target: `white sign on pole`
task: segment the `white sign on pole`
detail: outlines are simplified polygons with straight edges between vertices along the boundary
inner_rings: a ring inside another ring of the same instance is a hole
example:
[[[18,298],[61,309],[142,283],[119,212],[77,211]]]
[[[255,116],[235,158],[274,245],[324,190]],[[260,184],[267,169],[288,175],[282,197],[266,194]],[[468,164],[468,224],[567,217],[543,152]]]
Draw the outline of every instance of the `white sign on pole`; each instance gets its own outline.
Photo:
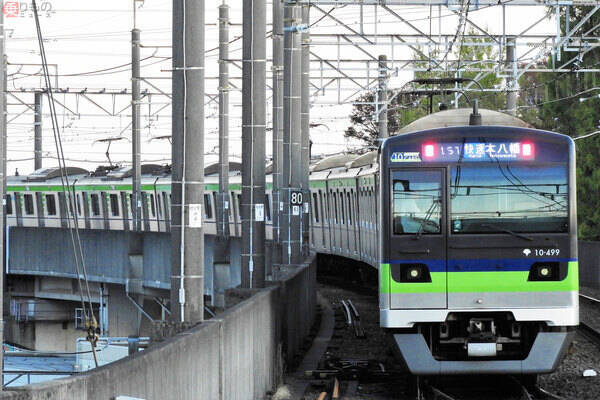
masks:
[[[188,226],[192,228],[201,228],[202,226],[202,205],[200,204],[189,204],[188,208],[189,214],[189,219]]]
[[[292,213],[295,217],[296,216],[300,215],[300,206],[296,205],[295,204],[292,208]]]
[[[265,215],[264,208],[264,204],[255,204],[255,221],[258,222],[263,222],[264,220],[264,213]]]

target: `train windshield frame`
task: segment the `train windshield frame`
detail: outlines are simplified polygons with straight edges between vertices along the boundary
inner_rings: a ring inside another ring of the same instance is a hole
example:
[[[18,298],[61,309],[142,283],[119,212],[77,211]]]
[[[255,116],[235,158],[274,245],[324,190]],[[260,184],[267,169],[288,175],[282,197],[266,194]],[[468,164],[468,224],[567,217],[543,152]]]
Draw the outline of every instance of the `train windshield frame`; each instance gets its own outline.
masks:
[[[450,171],[450,202],[449,213],[451,233],[455,235],[466,234],[501,233],[509,231],[519,233],[569,233],[569,189],[568,166],[562,163],[554,164],[532,164],[486,163],[475,165],[449,165]]]

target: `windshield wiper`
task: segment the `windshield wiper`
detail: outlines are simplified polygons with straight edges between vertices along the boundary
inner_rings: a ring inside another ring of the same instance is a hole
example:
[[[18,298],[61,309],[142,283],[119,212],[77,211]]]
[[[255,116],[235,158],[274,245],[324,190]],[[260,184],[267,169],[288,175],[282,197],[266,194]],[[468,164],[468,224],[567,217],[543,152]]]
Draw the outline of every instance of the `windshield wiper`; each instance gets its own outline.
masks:
[[[498,225],[489,223],[485,223],[480,226],[486,227],[485,226],[493,228],[504,233],[506,233],[519,238],[530,241],[533,241],[534,239],[530,237],[510,230],[502,227]]]
[[[426,213],[425,218],[422,219],[420,223],[419,228],[415,234],[414,238],[416,239],[420,239],[421,235],[426,223],[430,222],[432,216],[435,210],[440,202],[440,200],[434,200],[432,204]]]

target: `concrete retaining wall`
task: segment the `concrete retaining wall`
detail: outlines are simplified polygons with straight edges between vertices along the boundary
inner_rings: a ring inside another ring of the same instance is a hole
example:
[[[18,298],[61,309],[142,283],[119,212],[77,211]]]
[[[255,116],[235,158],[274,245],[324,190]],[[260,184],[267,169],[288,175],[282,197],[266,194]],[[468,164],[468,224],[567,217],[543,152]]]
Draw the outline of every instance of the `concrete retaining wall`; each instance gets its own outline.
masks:
[[[600,242],[584,241],[578,241],[578,254],[580,274],[580,285],[598,289],[600,289]]]
[[[279,280],[271,287],[259,291],[250,298],[219,315],[217,319],[208,321],[136,355],[83,374],[46,383],[21,387],[13,392],[1,392],[0,399],[48,400],[52,399],[107,400],[120,395],[149,399],[208,399],[263,399],[267,391],[275,388],[281,375],[281,348],[287,357],[291,357],[299,347],[314,319],[316,260],[309,264],[278,275]]]

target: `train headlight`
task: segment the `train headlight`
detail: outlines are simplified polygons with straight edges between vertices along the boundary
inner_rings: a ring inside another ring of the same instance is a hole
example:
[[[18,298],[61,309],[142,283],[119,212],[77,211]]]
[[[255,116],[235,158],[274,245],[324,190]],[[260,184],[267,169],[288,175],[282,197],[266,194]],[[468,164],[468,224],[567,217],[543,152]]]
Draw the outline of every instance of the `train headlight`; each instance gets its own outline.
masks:
[[[561,279],[560,274],[560,262],[538,262],[534,263],[530,269],[528,280],[531,281],[557,281]]]
[[[396,282],[403,283],[427,282],[431,282],[431,278],[429,269],[427,265],[423,263],[409,263],[405,264],[391,264],[391,271],[392,277]]]

